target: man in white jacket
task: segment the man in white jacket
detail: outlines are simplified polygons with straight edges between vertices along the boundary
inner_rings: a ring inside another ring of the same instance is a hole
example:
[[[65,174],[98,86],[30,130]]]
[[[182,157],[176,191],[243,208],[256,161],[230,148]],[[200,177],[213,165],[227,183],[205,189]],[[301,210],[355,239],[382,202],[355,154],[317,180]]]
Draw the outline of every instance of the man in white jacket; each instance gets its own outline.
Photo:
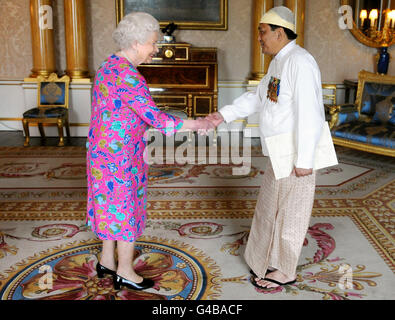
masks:
[[[227,105],[207,117],[211,121],[217,126],[224,121],[228,123],[240,118],[244,118],[254,113],[259,113],[262,150],[264,155],[268,155],[264,138],[286,133],[293,133],[296,146],[297,154],[292,174],[286,178],[276,180],[270,162],[265,171],[245,253],[246,262],[251,267],[252,283],[259,288],[273,288],[294,283],[296,279],[296,268],[308,227],[313,206],[315,187],[315,173],[313,169],[315,150],[320,138],[325,120],[320,69],[315,60],[307,51],[296,44],[295,17],[290,9],[282,6],[273,8],[263,15],[259,25],[259,40],[263,53],[273,56],[268,72],[258,85],[256,92],[248,92],[235,99],[232,105]]]

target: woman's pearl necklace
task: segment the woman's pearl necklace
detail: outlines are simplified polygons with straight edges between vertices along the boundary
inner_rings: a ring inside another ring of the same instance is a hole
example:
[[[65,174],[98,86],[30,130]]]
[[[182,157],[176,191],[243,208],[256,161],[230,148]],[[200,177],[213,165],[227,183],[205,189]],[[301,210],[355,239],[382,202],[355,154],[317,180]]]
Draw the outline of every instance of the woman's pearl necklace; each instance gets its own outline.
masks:
[[[121,51],[121,53],[123,56],[124,57],[134,66],[134,64],[126,54],[124,51]]]

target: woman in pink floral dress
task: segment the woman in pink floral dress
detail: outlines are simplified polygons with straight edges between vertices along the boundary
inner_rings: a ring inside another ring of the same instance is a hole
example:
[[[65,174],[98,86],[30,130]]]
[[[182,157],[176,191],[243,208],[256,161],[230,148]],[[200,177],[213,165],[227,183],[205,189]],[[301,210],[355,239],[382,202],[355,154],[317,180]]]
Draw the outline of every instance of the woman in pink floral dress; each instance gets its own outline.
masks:
[[[138,12],[129,14],[121,21],[113,34],[113,38],[121,50],[107,58],[98,69],[94,81],[90,127],[87,144],[87,179],[88,189],[87,224],[103,242],[103,252],[96,268],[99,278],[107,273],[113,275],[115,289],[125,286],[137,290],[147,289],[154,285],[152,280],[143,278],[135,273],[133,266],[134,243],[143,232],[146,222],[146,196],[148,177],[148,165],[144,160],[143,154],[146,146],[144,134],[151,125],[166,135],[171,135],[181,129],[197,130],[201,129],[206,130],[214,127],[206,120],[182,120],[159,110],[151,98],[145,79],[136,68],[139,64],[150,61],[158,50],[156,46],[159,32],[159,23],[149,14]],[[118,266],[115,259],[115,246],[117,242]]]

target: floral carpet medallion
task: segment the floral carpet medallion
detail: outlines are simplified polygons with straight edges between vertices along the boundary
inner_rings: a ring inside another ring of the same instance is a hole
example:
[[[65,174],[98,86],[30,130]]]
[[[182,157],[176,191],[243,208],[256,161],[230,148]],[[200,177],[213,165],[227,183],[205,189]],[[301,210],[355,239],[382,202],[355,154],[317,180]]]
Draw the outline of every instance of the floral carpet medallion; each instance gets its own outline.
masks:
[[[9,228],[1,229],[0,266],[8,259],[16,261],[11,266],[0,271],[0,300],[66,300],[85,299],[166,300],[177,299],[181,300],[250,299],[315,299],[336,300],[381,298],[388,299],[394,292],[395,281],[393,274],[362,235],[356,232],[354,224],[346,219],[331,219],[332,223],[318,221],[329,219],[314,218],[308,230],[297,272],[297,283],[272,289],[257,289],[251,285],[251,276],[243,259],[243,251],[248,240],[250,219],[225,220],[221,219],[186,221],[180,219],[148,220],[146,236],[140,238],[136,245],[134,265],[136,272],[145,277],[154,280],[156,286],[143,292],[125,289],[114,290],[111,276],[98,279],[95,268],[101,249],[101,241],[92,237],[92,232],[81,224],[75,223],[64,224],[35,222],[29,228],[27,223],[19,222],[19,226],[11,228],[14,223],[7,222]],[[364,252],[354,253],[356,243],[365,248]],[[26,252],[37,252],[26,258]],[[345,237],[349,232],[354,235]],[[21,233],[27,234],[22,238]],[[350,246],[347,242],[355,244]]]
[[[156,286],[143,292],[125,289],[114,291],[111,277],[98,279],[95,268],[101,249],[101,243],[85,225],[86,203],[84,148],[29,148],[0,148],[0,299],[21,300],[50,299],[114,299],[137,300],[151,299],[230,300],[298,300],[302,299],[323,300],[336,300],[395,299],[395,159],[337,147],[339,165],[317,172],[317,187],[312,216],[297,270],[297,283],[267,290],[258,289],[251,284],[251,276],[243,256],[247,241],[261,181],[267,159],[256,153],[252,160],[250,173],[240,176],[232,175],[234,166],[227,164],[152,165],[150,169],[147,207],[148,219],[145,232],[136,245],[135,269],[141,275],[154,280]]]
[[[5,270],[9,274],[8,279],[1,281],[0,300],[28,300],[32,299],[55,300],[81,300],[170,300],[174,299],[187,300],[209,299],[218,294],[218,286],[214,283],[220,274],[215,263],[198,250],[188,245],[174,241],[169,242],[163,239],[148,238],[141,239],[136,244],[134,266],[137,273],[146,278],[154,280],[155,285],[151,290],[139,291],[125,289],[115,290],[113,284],[111,276],[107,276],[101,279],[97,277],[96,266],[101,248],[101,241],[95,240],[81,241],[77,244],[67,244],[47,250],[16,264],[9,270]]]

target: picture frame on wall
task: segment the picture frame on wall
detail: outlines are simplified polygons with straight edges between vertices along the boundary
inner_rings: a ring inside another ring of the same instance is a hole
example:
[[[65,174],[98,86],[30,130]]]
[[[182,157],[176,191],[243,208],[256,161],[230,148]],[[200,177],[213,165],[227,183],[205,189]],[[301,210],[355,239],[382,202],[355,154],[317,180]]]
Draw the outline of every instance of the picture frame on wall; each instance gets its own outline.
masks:
[[[160,23],[161,29],[173,21],[177,25],[178,29],[190,29],[213,30],[227,30],[228,26],[228,0],[116,0],[116,22],[119,23],[123,16],[131,12],[138,11],[147,12],[156,18]]]

